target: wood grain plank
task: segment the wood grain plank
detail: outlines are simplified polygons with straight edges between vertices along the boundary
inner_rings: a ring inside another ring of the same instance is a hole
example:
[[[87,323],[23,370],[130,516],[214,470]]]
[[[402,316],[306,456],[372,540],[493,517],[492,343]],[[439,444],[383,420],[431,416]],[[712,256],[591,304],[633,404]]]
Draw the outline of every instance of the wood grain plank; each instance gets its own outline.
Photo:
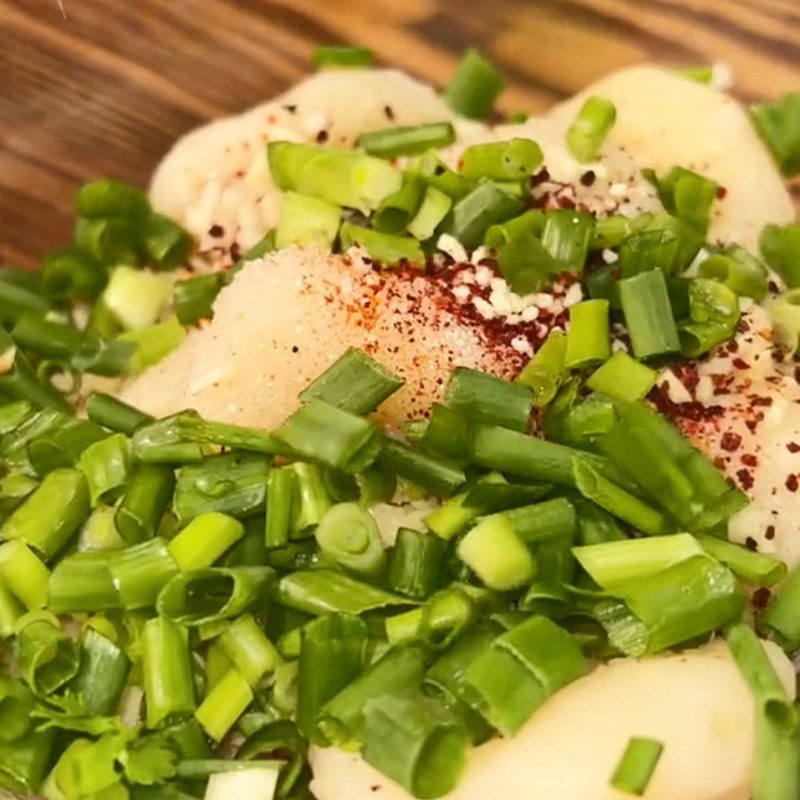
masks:
[[[44,251],[70,239],[72,194],[80,182],[107,173],[144,185],[154,165],[178,135],[205,120],[246,107],[280,91],[308,71],[312,48],[321,41],[344,41],[370,45],[385,63],[396,65],[437,84],[446,81],[465,46],[476,44],[498,63],[509,81],[500,108],[540,110],[612,69],[646,59],[681,65],[721,59],[730,63],[738,77],[737,88],[744,99],[774,95],[800,86],[800,3],[796,0],[472,0],[207,0],[64,0],[67,17],[61,15],[57,0],[0,0],[0,223],[0,261],[34,265]]]

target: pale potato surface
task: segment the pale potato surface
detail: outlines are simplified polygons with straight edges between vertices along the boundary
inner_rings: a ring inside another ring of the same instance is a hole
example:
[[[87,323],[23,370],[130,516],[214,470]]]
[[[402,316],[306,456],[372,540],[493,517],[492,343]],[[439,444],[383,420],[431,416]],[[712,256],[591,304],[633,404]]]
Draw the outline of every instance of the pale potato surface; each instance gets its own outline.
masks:
[[[794,220],[795,214],[791,198],[778,171],[740,103],[729,95],[685,78],[661,67],[646,65],[620,70],[592,84],[580,93],[551,111],[551,116],[568,124],[589,96],[600,96],[611,100],[617,108],[617,120],[611,134],[613,141],[625,148],[641,167],[653,167],[661,176],[674,166],[682,166],[713,178],[727,191],[725,197],[715,206],[710,238],[726,242],[738,242],[755,251],[760,230],[767,223],[788,224]]]
[[[122,399],[158,417],[189,407],[212,419],[268,429],[276,427],[299,405],[298,394],[350,347],[360,347],[406,381],[405,386],[381,407],[377,419],[394,426],[429,409],[442,396],[447,375],[457,366],[469,366],[507,376],[507,364],[486,347],[480,328],[461,319],[433,281],[388,270],[379,275],[355,251],[348,257],[326,253],[313,248],[289,248],[249,264],[218,297],[213,320],[206,327],[190,331],[185,342],[156,366],[146,372],[123,391]]]

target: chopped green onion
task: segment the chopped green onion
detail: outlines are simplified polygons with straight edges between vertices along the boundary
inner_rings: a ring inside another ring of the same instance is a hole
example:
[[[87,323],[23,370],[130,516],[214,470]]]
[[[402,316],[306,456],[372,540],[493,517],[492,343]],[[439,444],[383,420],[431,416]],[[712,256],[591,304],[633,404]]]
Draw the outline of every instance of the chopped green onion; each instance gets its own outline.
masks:
[[[288,467],[272,468],[267,479],[265,542],[267,548],[278,548],[288,545],[292,525],[294,498],[296,490],[297,476],[296,472]]]
[[[18,623],[17,644],[17,660],[20,673],[36,695],[49,695],[64,685],[74,677],[78,671],[80,658],[79,648],[75,641],[62,632],[56,619],[51,614],[43,613],[22,618]]]
[[[148,728],[159,728],[190,715],[195,709],[195,695],[191,660],[186,629],[166,618],[156,617],[144,623],[141,635],[143,681],[146,704],[146,723]]]
[[[620,761],[610,781],[611,785],[619,791],[636,796],[644,795],[663,752],[665,745],[655,740],[635,737],[630,739]]]
[[[800,225],[794,225],[780,226],[768,223],[761,232],[759,242],[760,253],[770,267],[777,272],[790,288],[800,287]]]
[[[405,127],[393,127],[361,134],[356,141],[356,145],[370,155],[386,158],[422,154],[432,148],[438,149],[446,147],[455,142],[455,134],[452,124],[448,122],[438,122]]]
[[[226,655],[253,687],[257,686],[265,675],[272,672],[281,661],[279,653],[250,614],[240,617],[225,628],[218,641]]]
[[[116,512],[114,520],[116,529],[127,543],[134,544],[150,539],[155,536],[164,514],[170,502],[175,486],[175,477],[172,469],[168,466],[156,464],[140,464],[133,473],[129,481],[123,498]]]
[[[350,747],[363,742],[365,718],[365,707],[370,700],[381,695],[398,695],[406,693],[419,687],[425,670],[425,664],[421,653],[416,647],[392,649],[377,661],[372,664],[354,680],[346,686],[331,700],[324,707],[318,721],[315,735],[319,740],[332,745]]]
[[[90,255],[75,248],[67,248],[50,252],[42,261],[42,290],[45,295],[54,299],[85,300],[93,300],[100,294],[107,282],[108,276],[106,267]]]
[[[613,593],[628,582],[645,582],[658,573],[682,561],[703,555],[703,548],[695,538],[689,534],[633,539],[623,538],[603,541],[573,548],[573,553],[581,565],[597,584]]]
[[[664,274],[658,268],[619,281],[618,287],[626,325],[630,334],[634,353],[639,360],[680,351],[680,342],[670,303]]]
[[[50,472],[35,491],[11,514],[0,529],[0,539],[18,539],[38,551],[48,560],[59,552],[89,515],[89,490],[84,476],[79,470],[63,468]]]
[[[387,640],[391,647],[417,642],[431,648],[444,650],[460,637],[475,620],[477,607],[476,602],[465,589],[460,586],[454,585],[433,595],[424,606],[386,618],[385,625]]]
[[[447,547],[441,537],[400,527],[391,556],[387,582],[393,591],[415,600],[425,600],[438,588],[441,581],[441,569]]]
[[[387,266],[395,266],[403,262],[419,265],[425,265],[425,255],[417,240],[410,237],[395,235],[374,230],[349,222],[344,222],[341,228],[340,234],[342,249],[347,250],[352,247],[359,246],[365,249],[370,257]]]
[[[70,687],[79,699],[88,716],[111,716],[118,710],[131,669],[131,661],[115,643],[94,629],[89,628],[84,635],[81,661],[79,669]]]
[[[784,562],[775,557],[753,552],[742,546],[708,535],[698,535],[697,539],[707,553],[730,568],[733,572],[744,580],[760,586],[771,587],[784,578],[786,574],[786,566]]]
[[[178,568],[170,554],[165,541],[159,538],[150,540],[113,553],[109,561],[109,569],[122,606],[126,610],[153,607],[160,592],[178,574]]]
[[[539,146],[530,139],[516,138],[508,141],[474,145],[465,149],[462,155],[461,172],[467,177],[473,179],[486,178],[497,181],[522,181],[532,176],[544,158]]]
[[[484,520],[471,529],[459,543],[457,549],[458,557],[473,570],[488,587],[501,591],[506,591],[522,585],[534,577],[535,565],[532,555],[516,533],[512,524],[502,514]]]
[[[469,744],[468,734],[455,715],[442,704],[421,694],[414,696],[381,695],[370,700],[365,709],[363,758],[417,798],[438,798],[455,787],[465,766]]]
[[[313,63],[318,68],[330,68],[353,67],[365,68],[373,66],[374,58],[373,51],[366,47],[342,45],[320,45],[315,50],[313,56]]]
[[[293,245],[315,245],[325,249],[331,248],[338,232],[341,218],[341,208],[322,199],[302,195],[291,191],[284,193],[279,219],[275,232],[275,243],[278,250]]]
[[[24,287],[0,279],[0,321],[8,325],[14,324],[23,314],[34,313],[43,314],[48,312],[51,307],[50,301],[45,297]]]
[[[469,421],[463,414],[439,403],[434,403],[424,431],[418,442],[422,447],[450,458],[457,459],[463,459],[468,456],[469,434]]]
[[[752,693],[755,707],[755,734],[752,787],[751,792],[754,800],[789,800],[800,794],[800,723],[797,709],[782,683],[762,644],[752,629],[743,624],[731,626],[726,635],[726,641],[735,660]]]
[[[800,606],[800,568],[795,568],[779,586],[772,596],[759,622],[759,626],[774,636],[786,649],[795,650],[800,644],[800,614],[798,610]]]
[[[455,113],[474,119],[484,119],[489,116],[495,101],[502,91],[504,86],[503,79],[494,67],[475,48],[469,48],[465,53],[454,75],[444,89],[443,95],[446,102]]]
[[[103,302],[126,330],[137,330],[145,328],[155,323],[169,298],[171,290],[170,282],[162,276],[123,265],[118,267],[112,272],[108,285],[103,294]]]
[[[312,621],[304,628],[299,659],[297,725],[306,736],[312,736],[322,708],[361,673],[365,665],[368,633],[366,624],[357,617],[334,614]]]
[[[602,476],[588,464],[578,462],[574,467],[576,486],[583,496],[639,530],[650,535],[658,535],[666,532],[667,523],[664,517],[659,511]]]
[[[559,209],[546,212],[542,241],[544,248],[555,262],[555,271],[583,271],[594,231],[594,219],[589,213],[564,209]]]
[[[738,297],[727,286],[704,278],[696,278],[691,281],[689,288],[689,302],[690,306],[689,319],[681,321],[679,325],[679,334],[683,351],[685,355],[695,358],[733,337],[740,317]]]
[[[194,276],[187,279],[178,281],[174,284],[172,302],[178,321],[185,326],[197,324],[200,320],[212,318],[212,306],[223,285],[222,274],[216,273]]]
[[[251,567],[209,568],[173,576],[159,594],[156,606],[160,615],[186,626],[197,626],[208,622],[232,618],[252,609],[259,603],[264,601],[274,578],[274,571],[268,567]]]
[[[631,234],[631,220],[623,215],[613,215],[596,220],[591,246],[593,250],[619,247]]]
[[[209,567],[218,559],[236,542],[244,535],[244,527],[239,521],[229,516],[216,512],[207,512],[196,517],[172,539],[167,548],[180,570],[186,572]]]
[[[17,320],[11,333],[18,345],[25,350],[47,358],[59,360],[67,360],[84,347],[87,341],[87,334],[73,325],[50,320],[37,313],[23,313]]]
[[[558,539],[571,542],[576,530],[576,516],[573,504],[565,498],[556,498],[548,501],[512,508],[483,518],[482,522],[502,518],[509,522],[519,538],[527,544],[534,544],[544,539]]]
[[[29,732],[33,726],[30,713],[33,709],[34,701],[32,692],[21,682],[4,675],[0,677],[0,742],[14,742]],[[1,778],[0,785],[4,785]]]
[[[144,250],[154,268],[166,270],[173,270],[188,261],[193,248],[193,242],[189,233],[167,216],[153,213],[145,218],[142,225],[141,233]]]
[[[602,393],[616,400],[623,402],[630,402],[643,399],[655,384],[657,379],[657,372],[635,360],[624,351],[617,351],[609,359],[590,375],[587,381],[587,386],[594,391]]]
[[[795,353],[800,345],[800,288],[788,290],[769,301],[766,306],[781,343],[788,347],[792,353]]]
[[[89,446],[103,440],[108,433],[91,421],[72,418],[65,420],[63,425],[32,439],[27,446],[29,459],[37,474],[43,475],[56,468],[75,465],[79,463],[81,455]]]
[[[597,469],[609,479],[621,479],[618,471],[606,460],[592,454],[516,432],[493,426],[478,425],[474,427],[471,445],[472,461],[482,466],[537,480],[575,487],[574,464],[585,462]]]
[[[499,247],[498,256],[498,267],[511,288],[516,294],[526,294],[539,290],[559,272],[559,267],[540,241],[531,234],[515,234]],[[487,233],[487,239],[491,231],[502,227],[495,225]]]
[[[137,265],[140,260],[137,238],[138,233],[136,224],[133,220],[118,217],[114,218],[77,219],[74,232],[74,240],[77,247],[82,251],[92,256],[100,262],[107,265],[128,264]]]
[[[214,511],[241,518],[260,512],[264,509],[266,493],[266,482],[270,467],[269,460],[262,455],[232,453],[207,457],[201,463],[185,465],[179,470],[173,501],[173,509],[180,524],[185,524],[202,513]]]
[[[614,266],[624,278],[654,269],[660,269],[668,276],[680,273],[689,267],[697,255],[704,242],[704,235],[687,223],[668,214],[659,214],[654,216],[641,228],[636,227],[635,220],[632,224],[636,230],[619,246],[619,259]]]
[[[316,399],[348,412],[360,415],[373,411],[384,401],[403,386],[403,380],[394,375],[360,349],[350,347],[300,394],[300,398],[305,401]]]
[[[75,208],[79,216],[87,218],[102,218],[115,217],[138,218],[145,216],[150,212],[150,204],[146,194],[142,191],[116,179],[103,179],[84,184],[77,192],[75,200]]]
[[[5,586],[3,582],[0,582],[0,638],[7,639],[14,635],[17,622],[25,614],[25,608],[11,591]]]
[[[237,669],[230,669],[208,694],[195,712],[195,717],[209,736],[216,741],[221,741],[237,720],[244,712],[253,700],[253,693],[250,685]]]
[[[295,485],[293,509],[291,527],[291,538],[301,538],[311,535],[310,528],[318,524],[332,503],[324,484],[321,471],[317,465],[300,462],[296,462],[288,467],[294,473]]]
[[[535,404],[540,407],[546,406],[554,397],[566,373],[565,362],[567,342],[566,333],[555,329],[548,336],[543,344],[517,377],[517,381],[533,389]]]
[[[402,606],[413,605],[412,601],[371,585],[357,581],[343,574],[327,570],[299,570],[283,577],[278,584],[276,598],[278,602],[287,607],[313,615],[322,615],[332,613],[359,615],[369,611]]]
[[[389,437],[384,437],[380,462],[395,474],[412,482],[438,495],[450,495],[467,479],[463,469],[454,462],[429,455]]]
[[[126,331],[119,336],[115,343],[124,343],[133,347],[125,371],[132,373],[139,373],[161,361],[181,344],[186,337],[186,332],[175,316],[170,316],[166,320],[141,329]]]
[[[755,104],[750,107],[750,116],[758,133],[769,149],[784,177],[790,178],[800,173],[800,92],[791,92],[774,101]]]
[[[581,302],[570,307],[570,321],[567,333],[564,364],[567,369],[581,368],[600,362],[606,361],[611,355],[611,346],[609,334],[609,303],[605,300],[594,299]]]
[[[279,188],[319,198],[335,205],[367,211],[374,210],[384,198],[399,189],[402,181],[401,173],[385,161],[353,150],[317,147],[309,145],[278,141],[268,144],[268,155],[271,172]]]
[[[711,208],[717,196],[718,183],[681,167],[674,167],[664,178],[658,179],[652,171],[644,173],[654,183],[662,203],[667,212],[682,220],[704,234],[710,224]]]
[[[488,424],[495,424],[515,430],[526,431],[529,427],[533,401],[533,392],[522,383],[512,383],[479,371],[463,367],[457,367],[452,373],[446,390],[445,401],[449,407],[471,420]]]
[[[385,563],[385,556],[378,526],[371,513],[356,503],[341,503],[331,507],[320,520],[314,534],[321,552],[349,571],[366,578],[374,577],[382,571]]]
[[[513,240],[528,241],[540,238],[543,232],[545,221],[545,213],[539,209],[531,209],[520,215],[505,222],[492,226],[487,232],[483,243],[488,247],[499,248]]]
[[[88,399],[86,405],[87,413],[90,420],[108,429],[131,436],[137,428],[146,423],[152,421],[152,417],[128,405],[122,401],[108,394],[95,392]]]
[[[396,192],[386,197],[372,216],[372,226],[382,233],[392,234],[401,232],[406,228],[417,212],[422,202],[426,187],[422,178],[419,174],[412,172],[406,172],[403,176],[403,182],[401,188]]]
[[[473,250],[483,242],[487,232],[491,227],[507,221],[519,215],[523,208],[521,200],[511,196],[495,183],[488,181],[480,184],[468,194],[456,202],[453,208],[448,231],[468,250]]]
[[[763,263],[744,248],[738,245],[730,245],[717,253],[710,256],[699,265],[699,276],[707,278],[712,278],[721,282],[739,296],[751,297],[758,301],[762,301],[768,291],[768,273]]]
[[[49,580],[49,597],[48,608],[54,613],[60,614],[116,610],[122,607],[118,590],[111,575],[109,554],[105,552],[78,552],[70,555],[60,561],[54,568]]]
[[[477,708],[481,715],[495,728],[504,734],[510,736],[517,732],[532,714],[546,699],[546,693],[541,683],[515,654],[503,648],[494,647],[495,639],[469,662],[464,673],[461,691],[466,694],[470,705]]]
[[[584,102],[578,114],[569,127],[566,137],[567,145],[574,158],[581,162],[589,162],[594,160],[615,122],[617,114],[615,105],[608,99],[597,96],[591,96]]]
[[[419,241],[426,241],[432,237],[451,209],[453,204],[451,197],[433,186],[428,186],[426,190],[421,203],[414,216],[407,225],[408,232]]]
[[[30,610],[42,609],[48,603],[48,583],[50,575],[47,568],[33,551],[20,540],[11,540],[0,545],[0,581]]]
[[[346,472],[359,472],[374,461],[380,451],[380,441],[377,428],[373,422],[346,411],[334,407],[320,400],[313,399],[297,411],[273,434],[300,456],[323,463]]]
[[[80,457],[80,466],[86,477],[92,506],[96,506],[101,501],[107,501],[120,491],[127,483],[131,470],[131,451],[129,439],[123,434],[115,434],[92,444],[84,450]]]

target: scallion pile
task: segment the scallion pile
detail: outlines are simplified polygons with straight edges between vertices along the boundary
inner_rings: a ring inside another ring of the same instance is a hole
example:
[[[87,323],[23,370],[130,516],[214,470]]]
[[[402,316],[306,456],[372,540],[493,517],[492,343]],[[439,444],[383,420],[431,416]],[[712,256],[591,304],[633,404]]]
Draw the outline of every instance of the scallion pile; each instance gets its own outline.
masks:
[[[651,656],[723,633],[753,697],[756,716],[754,800],[797,800],[799,720],[753,630],[774,638],[790,653],[800,648],[800,573],[727,540],[727,521],[748,502],[708,457],[645,401],[659,365],[675,357],[698,357],[734,335],[741,296],[762,300],[768,292],[766,264],[741,247],[706,245],[717,184],[685,168],[649,176],[665,208],[662,214],[597,219],[585,210],[532,208],[531,180],[544,162],[540,148],[527,138],[471,146],[453,170],[442,164],[435,149],[453,144],[454,127],[445,121],[366,132],[353,150],[276,141],[264,156],[284,200],[277,225],[228,272],[191,275],[186,268],[193,245],[185,230],[152,210],[145,195],[115,180],[94,181],[78,193],[75,245],[48,255],[40,275],[0,271],[0,730],[0,787],[57,800],[212,800],[235,795],[243,775],[265,800],[310,798],[309,746],[350,749],[417,798],[437,798],[457,786],[471,749],[496,735],[512,736],[556,693],[608,658]],[[369,415],[403,386],[402,380],[360,350],[348,350],[299,395],[295,412],[269,432],[205,418],[191,408],[157,420],[108,394],[91,392],[80,415],[71,406],[84,374],[120,377],[153,365],[212,313],[215,296],[248,261],[295,243],[339,251],[360,245],[380,267],[425,267],[443,233],[470,250],[485,246],[515,293],[539,292],[565,273],[585,286],[590,298],[572,306],[568,331],[554,330],[513,383],[463,366],[448,376],[442,401],[400,433],[383,430]],[[455,113],[474,118],[488,117],[503,81],[478,52],[470,50],[444,94]],[[758,129],[787,173],[796,171],[796,97],[752,110]],[[617,112],[606,99],[588,99],[569,130],[567,146],[578,161],[598,159]],[[632,738],[608,784],[633,796],[645,793],[663,752],[660,741]],[[800,284],[800,228],[768,226],[761,236],[761,256],[792,288]],[[423,523],[382,530],[375,506],[424,496],[432,501]],[[325,47],[314,58],[320,68],[361,68],[373,62],[365,48]],[[797,344],[800,301],[790,290],[774,312]],[[775,587],[773,598],[751,626],[744,623],[748,591]],[[612,351],[614,322],[626,326],[631,351]],[[690,279],[684,274],[705,244],[709,254]],[[600,249],[614,250],[613,265],[597,266]]]

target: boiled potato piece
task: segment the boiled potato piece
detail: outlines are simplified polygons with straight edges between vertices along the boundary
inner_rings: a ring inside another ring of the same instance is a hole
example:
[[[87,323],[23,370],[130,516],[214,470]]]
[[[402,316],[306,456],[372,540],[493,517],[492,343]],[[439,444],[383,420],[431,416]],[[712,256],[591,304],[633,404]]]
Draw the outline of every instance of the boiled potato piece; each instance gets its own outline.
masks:
[[[711,241],[738,242],[755,251],[760,231],[766,223],[787,224],[796,217],[791,198],[778,171],[741,105],[733,98],[708,86],[691,81],[663,68],[645,65],[618,71],[594,83],[571,99],[553,109],[550,116],[567,127],[587,97],[598,95],[611,100],[617,108],[617,121],[610,135],[613,140],[627,150],[640,167],[651,167],[662,175],[674,166],[681,166],[715,179],[726,191],[725,198],[716,203],[710,234]]]

